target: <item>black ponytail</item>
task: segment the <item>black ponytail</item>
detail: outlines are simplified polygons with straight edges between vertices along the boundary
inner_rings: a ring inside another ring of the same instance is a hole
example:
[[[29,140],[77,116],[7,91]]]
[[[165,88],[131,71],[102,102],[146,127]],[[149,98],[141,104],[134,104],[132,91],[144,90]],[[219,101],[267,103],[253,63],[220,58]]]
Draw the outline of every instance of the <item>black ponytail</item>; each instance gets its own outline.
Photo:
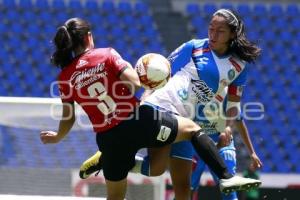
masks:
[[[56,50],[53,54],[51,58],[51,63],[56,66],[63,68],[71,62],[74,57],[74,49],[75,49],[81,46],[81,47],[85,47],[85,43],[84,38],[91,30],[90,24],[87,22],[79,18],[71,18],[64,24],[66,25],[60,26],[57,30],[57,32],[53,40],[54,44],[55,44]]]
[[[245,31],[245,27],[243,22],[238,14],[228,9],[221,9],[217,11],[216,11],[214,15],[212,16],[216,16],[216,15],[224,17],[232,32],[236,34],[234,38],[231,42],[229,49],[230,52],[236,55],[241,59],[245,61],[250,63],[255,61],[260,54],[261,53],[261,49],[254,43],[249,41],[246,36]]]
[[[63,26],[59,27],[56,34],[54,38],[54,42],[56,46],[56,50],[52,56],[51,59],[51,63],[56,66],[58,66],[62,68],[69,63],[70,63],[73,57],[72,54],[72,50],[73,44],[72,39],[68,31],[66,26]]]

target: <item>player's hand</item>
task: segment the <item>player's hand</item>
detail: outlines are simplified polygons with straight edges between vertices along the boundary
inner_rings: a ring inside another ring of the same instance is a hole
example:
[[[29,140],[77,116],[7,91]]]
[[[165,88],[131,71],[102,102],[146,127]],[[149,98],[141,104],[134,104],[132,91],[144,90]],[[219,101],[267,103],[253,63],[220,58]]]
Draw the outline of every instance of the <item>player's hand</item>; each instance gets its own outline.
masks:
[[[255,154],[257,153],[254,153],[250,155],[252,163],[251,161],[251,164],[255,170],[256,169],[261,168],[263,165],[261,161],[257,155]]]
[[[59,139],[57,132],[51,131],[41,131],[40,136],[41,141],[45,144],[52,143],[58,143],[60,141],[60,137]]]
[[[218,148],[222,148],[226,146],[230,145],[230,144],[232,140],[232,132],[230,127],[226,127],[223,133],[222,131],[219,136],[219,140],[217,146]]]

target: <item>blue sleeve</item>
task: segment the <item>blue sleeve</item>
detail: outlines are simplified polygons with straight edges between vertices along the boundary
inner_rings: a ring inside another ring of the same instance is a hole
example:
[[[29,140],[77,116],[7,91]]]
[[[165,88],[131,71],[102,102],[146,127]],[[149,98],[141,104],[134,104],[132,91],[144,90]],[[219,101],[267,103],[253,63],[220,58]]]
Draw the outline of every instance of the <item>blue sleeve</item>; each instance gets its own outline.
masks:
[[[240,74],[231,84],[231,85],[238,86],[244,86],[246,83],[248,71],[249,69],[247,65],[246,65],[244,69]]]
[[[145,90],[142,86],[135,94],[135,97],[140,100],[140,99],[142,96]]]
[[[189,63],[192,55],[193,47],[194,47],[193,40],[191,40],[183,44],[175,50],[169,55],[168,60],[170,61],[172,70],[172,74],[174,74],[178,71],[188,63]]]

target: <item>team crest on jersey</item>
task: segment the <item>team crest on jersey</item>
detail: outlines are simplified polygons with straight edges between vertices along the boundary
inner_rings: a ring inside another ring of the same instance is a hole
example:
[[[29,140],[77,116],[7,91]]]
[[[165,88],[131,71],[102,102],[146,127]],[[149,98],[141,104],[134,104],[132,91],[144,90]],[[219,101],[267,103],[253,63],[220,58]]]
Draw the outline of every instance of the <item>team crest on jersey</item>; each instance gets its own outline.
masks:
[[[235,76],[235,71],[232,69],[231,68],[228,72],[228,78],[229,80],[233,80]]]
[[[177,92],[178,96],[180,97],[181,101],[186,101],[188,98],[188,91],[186,89],[182,89],[178,91]]]
[[[213,98],[214,94],[211,88],[202,80],[193,80],[192,78],[191,82],[193,86],[192,87],[192,91],[195,93],[196,97],[197,98],[199,103],[207,103]]]

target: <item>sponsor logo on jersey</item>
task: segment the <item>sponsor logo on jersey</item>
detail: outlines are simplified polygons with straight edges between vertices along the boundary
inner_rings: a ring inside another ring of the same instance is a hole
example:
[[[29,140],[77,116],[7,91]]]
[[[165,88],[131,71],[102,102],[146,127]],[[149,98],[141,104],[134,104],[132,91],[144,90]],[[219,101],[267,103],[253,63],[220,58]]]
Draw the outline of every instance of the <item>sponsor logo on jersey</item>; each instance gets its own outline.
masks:
[[[208,87],[206,83],[202,80],[195,80],[191,79],[192,86],[192,90],[195,94],[197,99],[198,99],[198,103],[208,103],[214,96],[214,94],[211,88]]]
[[[171,131],[171,129],[170,128],[165,126],[161,126],[159,134],[157,136],[157,140],[164,142],[169,138]]]
[[[88,64],[88,62],[84,60],[79,60],[78,64],[76,65],[76,69],[80,68]]]
[[[181,101],[186,101],[188,98],[188,91],[186,89],[182,89],[178,91],[177,92],[178,96],[179,96]]]
[[[217,122],[210,123],[198,122],[199,125],[206,134],[211,135],[209,134],[214,134],[218,133],[218,131],[216,127],[217,127]]]
[[[81,71],[75,71],[71,76],[70,80],[71,86],[75,86],[76,89],[79,89],[97,80],[106,76],[107,74],[107,73],[104,69],[105,64],[103,63],[101,63],[96,66],[91,68],[85,69]]]

